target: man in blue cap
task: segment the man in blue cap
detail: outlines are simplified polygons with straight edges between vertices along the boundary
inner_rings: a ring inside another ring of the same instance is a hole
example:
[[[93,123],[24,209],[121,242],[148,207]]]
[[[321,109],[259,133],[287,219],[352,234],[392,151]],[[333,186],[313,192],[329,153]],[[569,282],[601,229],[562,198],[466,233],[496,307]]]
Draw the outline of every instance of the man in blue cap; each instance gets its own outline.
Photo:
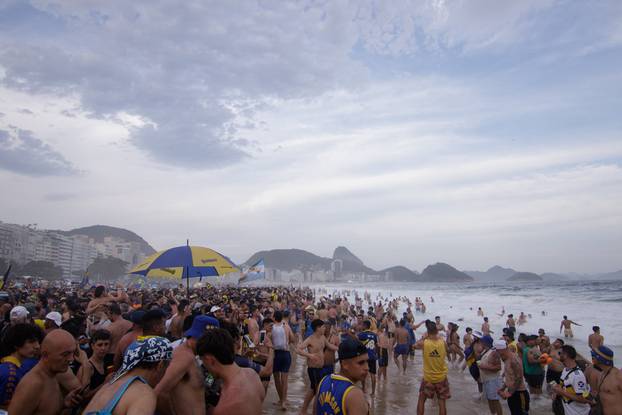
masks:
[[[220,327],[219,321],[208,315],[199,315],[194,318],[191,328],[184,333],[185,341],[174,350],[172,360],[164,376],[155,388],[155,392],[158,396],[158,412],[163,414],[174,413],[180,415],[196,413],[205,413],[205,405],[203,375],[195,357],[197,353],[197,340],[209,330]]]
[[[622,371],[614,366],[614,354],[612,350],[603,345],[596,348],[591,351],[593,365],[586,369],[585,374],[591,387],[592,393],[598,405],[602,405],[602,414],[622,415]]]
[[[347,338],[339,344],[338,356],[340,363],[340,374],[332,374],[324,377],[318,385],[313,407],[313,414],[321,414],[334,415],[338,414],[363,415],[370,413],[363,391],[353,383],[363,381],[367,376],[369,370],[368,361],[368,352],[366,346],[358,340],[353,338]]]

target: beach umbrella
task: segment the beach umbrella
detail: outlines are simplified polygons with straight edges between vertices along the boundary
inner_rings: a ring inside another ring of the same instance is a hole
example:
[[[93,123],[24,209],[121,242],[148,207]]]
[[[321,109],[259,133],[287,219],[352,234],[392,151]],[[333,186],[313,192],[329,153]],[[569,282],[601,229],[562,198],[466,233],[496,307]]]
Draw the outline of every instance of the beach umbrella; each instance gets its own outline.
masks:
[[[191,246],[187,245],[172,248],[158,252],[148,257],[142,262],[127,273],[132,274],[142,275],[148,278],[185,279],[189,289],[189,278],[195,278],[212,277],[221,276],[230,273],[239,271],[238,267],[227,257],[207,247]]]

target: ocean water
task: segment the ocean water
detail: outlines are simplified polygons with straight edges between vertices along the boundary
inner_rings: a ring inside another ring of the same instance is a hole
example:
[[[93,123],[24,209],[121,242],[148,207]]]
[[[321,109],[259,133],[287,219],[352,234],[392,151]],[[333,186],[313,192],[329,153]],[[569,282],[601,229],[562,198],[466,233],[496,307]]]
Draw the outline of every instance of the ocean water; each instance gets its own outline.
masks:
[[[557,337],[564,338],[559,329],[563,315],[583,326],[573,326],[574,339],[568,340],[584,357],[590,358],[587,339],[594,325],[600,326],[606,345],[614,350],[615,355],[614,359],[617,367],[622,366],[622,281],[567,281],[569,282],[526,283],[455,283],[418,284],[391,283],[323,284],[322,287],[330,293],[336,290],[355,290],[361,295],[367,290],[375,301],[377,293],[387,297],[407,296],[414,302],[415,297],[421,297],[427,308],[426,314],[417,313],[416,317],[417,321],[439,315],[445,325],[451,321],[460,325],[459,333],[463,334],[466,327],[471,327],[475,330],[480,330],[483,319],[477,316],[478,307],[482,308],[489,321],[496,338],[502,331],[509,312],[517,318],[523,312],[532,316],[524,325],[517,327],[517,333],[536,334],[539,328],[543,328],[553,341]],[[504,306],[506,312],[503,317],[498,316]],[[423,333],[423,328],[419,328],[418,334]]]

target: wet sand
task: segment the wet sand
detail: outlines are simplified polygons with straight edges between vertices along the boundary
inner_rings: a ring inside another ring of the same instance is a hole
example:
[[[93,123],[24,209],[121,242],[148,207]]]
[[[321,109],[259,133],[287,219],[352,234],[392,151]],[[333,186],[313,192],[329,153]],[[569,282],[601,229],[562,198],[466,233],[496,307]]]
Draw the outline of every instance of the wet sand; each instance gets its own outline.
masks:
[[[415,359],[409,361],[406,375],[400,375],[392,359],[388,368],[388,380],[381,383],[377,386],[376,395],[373,399],[369,396],[370,383],[368,379],[368,392],[367,396],[372,415],[415,414],[418,396],[418,390],[422,375],[422,357],[418,350]],[[487,403],[475,399],[477,392],[477,386],[467,371],[461,372],[457,369],[450,369],[448,373],[452,397],[447,403],[448,414],[465,415],[482,415],[489,414]],[[273,404],[279,400],[272,379],[263,408],[263,414],[297,414],[302,406],[305,393],[308,387],[308,380],[306,373],[305,359],[292,354],[293,359],[290,373],[288,397],[289,404],[286,411],[280,410]],[[532,399],[530,414],[535,415],[551,414],[551,400],[545,396],[535,401]],[[438,414],[438,408],[432,401],[427,400],[425,414]],[[502,401],[503,413],[510,414],[506,401]],[[311,405],[307,414],[311,414]]]

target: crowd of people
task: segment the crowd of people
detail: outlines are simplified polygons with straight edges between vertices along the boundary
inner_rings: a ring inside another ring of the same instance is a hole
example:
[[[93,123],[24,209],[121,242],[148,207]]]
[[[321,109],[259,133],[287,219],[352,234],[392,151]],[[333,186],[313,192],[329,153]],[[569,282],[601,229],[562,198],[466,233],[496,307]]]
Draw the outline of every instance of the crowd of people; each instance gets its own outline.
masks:
[[[0,353],[0,407],[12,415],[49,414],[261,414],[266,394],[273,383],[278,399],[275,410],[293,409],[288,399],[289,373],[296,355],[304,360],[309,383],[299,413],[360,415],[370,413],[369,400],[375,396],[378,383],[387,381],[388,365],[396,365],[400,376],[420,376],[416,413],[425,414],[427,400],[433,400],[440,414],[446,414],[451,392],[448,374],[468,368],[492,414],[502,414],[504,399],[511,414],[528,414],[530,400],[542,394],[545,378],[553,399],[552,410],[557,414],[586,415],[599,406],[606,415],[622,414],[622,372],[613,366],[613,352],[606,347],[598,326],[590,337],[591,364],[582,360],[573,347],[560,338],[552,342],[542,329],[538,335],[517,334],[511,314],[501,336],[495,336],[485,315],[481,331],[467,328],[462,338],[458,324],[451,322],[445,326],[440,319],[416,321],[416,314],[425,312],[425,306],[419,297],[413,305],[407,297],[361,295],[354,291],[283,287],[204,287],[188,291],[184,289],[113,288],[99,287],[11,287],[0,293]],[[422,355],[423,373],[408,370],[416,353]],[[565,317],[561,327],[571,336],[573,322]],[[416,333],[422,326],[426,329],[418,340]]]

